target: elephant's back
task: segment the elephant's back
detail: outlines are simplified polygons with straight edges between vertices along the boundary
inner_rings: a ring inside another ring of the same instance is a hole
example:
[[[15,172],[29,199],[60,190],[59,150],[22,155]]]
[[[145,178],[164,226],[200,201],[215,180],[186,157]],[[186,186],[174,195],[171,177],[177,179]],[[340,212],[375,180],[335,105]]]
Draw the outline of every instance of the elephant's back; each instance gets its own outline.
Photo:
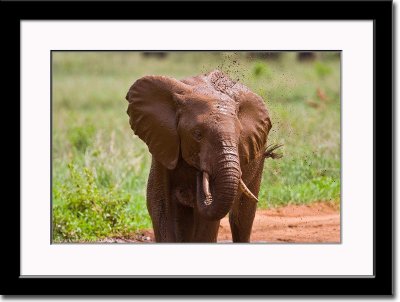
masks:
[[[181,80],[182,83],[192,86],[207,85],[206,78],[204,75],[197,75],[199,76],[189,77]]]

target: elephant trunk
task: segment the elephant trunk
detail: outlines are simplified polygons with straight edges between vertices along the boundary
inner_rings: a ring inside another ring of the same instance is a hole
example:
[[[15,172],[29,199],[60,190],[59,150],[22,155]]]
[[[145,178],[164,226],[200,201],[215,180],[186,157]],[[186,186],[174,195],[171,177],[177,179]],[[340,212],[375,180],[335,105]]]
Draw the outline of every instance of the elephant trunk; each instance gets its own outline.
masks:
[[[197,180],[197,206],[201,215],[208,220],[218,220],[224,217],[229,211],[237,194],[239,187],[241,174],[237,147],[224,147],[222,152],[216,157],[214,172],[210,181],[210,176],[206,171],[198,173]]]

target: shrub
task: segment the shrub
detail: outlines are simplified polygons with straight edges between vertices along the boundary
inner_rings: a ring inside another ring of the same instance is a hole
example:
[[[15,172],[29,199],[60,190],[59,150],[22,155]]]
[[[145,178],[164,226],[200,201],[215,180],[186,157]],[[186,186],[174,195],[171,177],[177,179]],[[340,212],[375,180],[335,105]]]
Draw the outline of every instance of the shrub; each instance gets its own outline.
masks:
[[[72,164],[68,165],[70,179],[67,184],[53,190],[53,197],[56,201],[53,205],[53,238],[56,242],[65,241],[91,241],[108,236],[125,235],[135,230],[133,226],[132,217],[130,218],[128,204],[130,199],[128,195],[123,195],[112,190],[107,191],[99,189],[96,184],[93,174],[87,167],[80,171]]]

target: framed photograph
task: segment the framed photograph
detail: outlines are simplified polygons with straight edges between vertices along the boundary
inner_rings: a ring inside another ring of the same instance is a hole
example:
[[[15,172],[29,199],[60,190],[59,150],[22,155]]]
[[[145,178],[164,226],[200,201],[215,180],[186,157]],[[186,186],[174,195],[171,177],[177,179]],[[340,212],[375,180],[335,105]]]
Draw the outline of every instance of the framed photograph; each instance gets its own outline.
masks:
[[[83,8],[91,3],[0,3],[6,16],[1,23],[13,33],[5,57],[19,63],[20,68],[5,67],[10,80],[21,93],[8,96],[13,103],[20,104],[20,201],[7,202],[7,268],[3,271],[2,294],[173,295],[393,295],[392,101],[392,2],[291,1],[285,2],[231,2],[228,17],[216,12],[227,3],[121,2],[97,2],[95,15],[88,15]],[[232,284],[227,288],[215,286],[216,279],[225,279]],[[171,13],[158,19],[154,15],[154,5],[159,11]],[[183,17],[181,11],[191,12]]]

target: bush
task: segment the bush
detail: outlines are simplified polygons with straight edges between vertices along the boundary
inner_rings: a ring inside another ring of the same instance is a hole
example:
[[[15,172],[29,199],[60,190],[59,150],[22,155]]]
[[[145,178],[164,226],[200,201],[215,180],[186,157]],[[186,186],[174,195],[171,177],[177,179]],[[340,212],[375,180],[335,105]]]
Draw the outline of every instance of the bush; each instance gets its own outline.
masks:
[[[70,178],[66,185],[60,187],[53,190],[54,205],[53,206],[53,238],[56,242],[67,241],[91,241],[108,236],[123,236],[135,230],[129,210],[128,204],[130,199],[128,195],[119,194],[112,190],[108,191],[99,189],[96,184],[92,171],[87,168],[83,168],[83,171],[79,171],[72,163],[68,165]]]

